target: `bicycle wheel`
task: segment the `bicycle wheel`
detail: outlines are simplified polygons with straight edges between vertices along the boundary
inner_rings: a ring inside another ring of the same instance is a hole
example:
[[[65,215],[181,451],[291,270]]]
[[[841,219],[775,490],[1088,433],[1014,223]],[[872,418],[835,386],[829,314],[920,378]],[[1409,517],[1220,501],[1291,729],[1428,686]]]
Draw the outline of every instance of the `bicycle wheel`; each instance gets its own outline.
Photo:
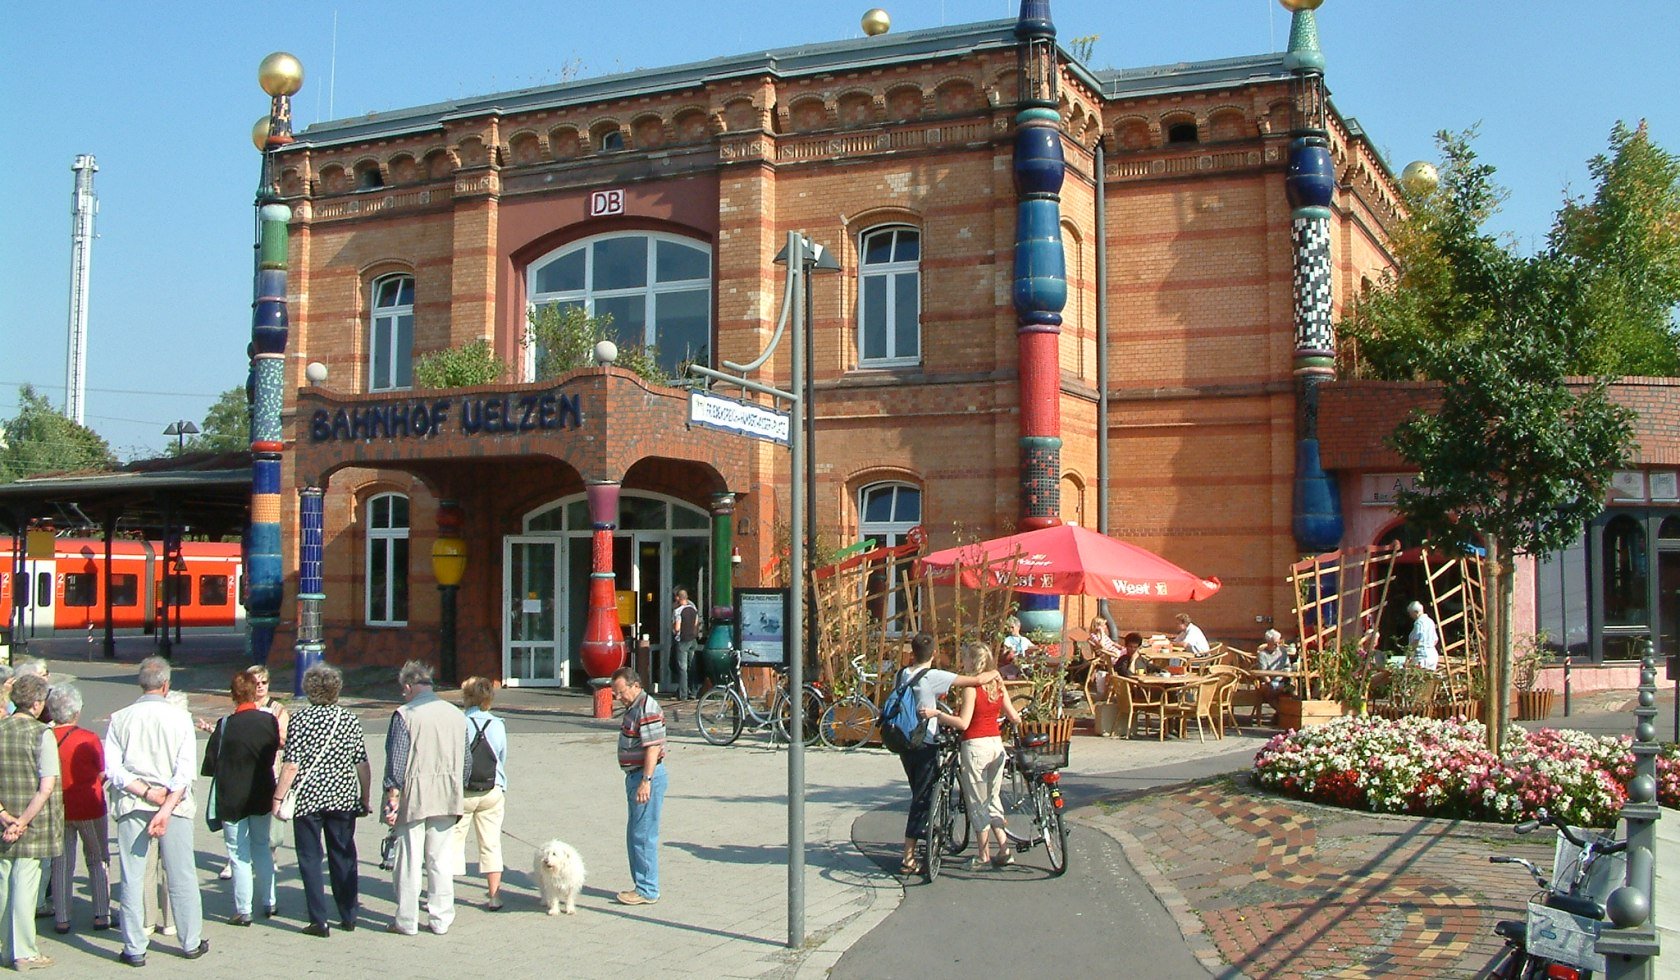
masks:
[[[741,702],[732,690],[726,687],[714,687],[701,696],[695,708],[695,715],[699,732],[706,741],[714,745],[729,745],[739,737],[743,726],[743,714]]]
[[[827,709],[826,702],[820,692],[813,685],[807,684],[802,688],[803,710],[803,742],[807,745],[815,744],[819,736],[822,719]],[[791,742],[792,716],[792,700],[780,695],[775,702],[775,709],[777,732],[782,739]]]
[[[929,807],[927,827],[927,844],[924,862],[924,877],[930,883],[939,876],[946,845],[945,832],[949,819],[949,798],[942,785],[936,784]]]
[[[971,830],[971,825],[963,792],[954,767],[947,776],[942,779],[941,791],[946,798],[946,821],[944,831],[946,850],[953,855],[959,854],[968,846]]]
[[[870,741],[874,734],[880,710],[867,698],[854,694],[842,699],[826,708],[819,723],[819,735],[827,746],[851,750]]]
[[[1055,807],[1049,786],[1042,782],[1035,785],[1034,804],[1040,834],[1045,844],[1046,854],[1053,877],[1065,874],[1067,866],[1067,832],[1061,809]]]
[[[1032,787],[1011,758],[1006,761],[1001,792],[1001,800],[1006,822],[1006,834],[1015,844],[1030,847],[1034,841],[1036,824]]]

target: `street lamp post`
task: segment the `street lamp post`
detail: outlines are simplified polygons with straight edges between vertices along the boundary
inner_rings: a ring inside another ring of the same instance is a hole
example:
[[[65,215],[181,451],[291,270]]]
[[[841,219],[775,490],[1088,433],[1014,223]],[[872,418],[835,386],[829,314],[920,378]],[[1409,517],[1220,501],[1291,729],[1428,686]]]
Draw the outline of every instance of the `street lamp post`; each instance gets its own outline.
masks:
[[[184,453],[184,440],[186,436],[199,434],[200,430],[191,420],[179,420],[171,423],[163,430],[163,434],[177,437],[177,455]]]

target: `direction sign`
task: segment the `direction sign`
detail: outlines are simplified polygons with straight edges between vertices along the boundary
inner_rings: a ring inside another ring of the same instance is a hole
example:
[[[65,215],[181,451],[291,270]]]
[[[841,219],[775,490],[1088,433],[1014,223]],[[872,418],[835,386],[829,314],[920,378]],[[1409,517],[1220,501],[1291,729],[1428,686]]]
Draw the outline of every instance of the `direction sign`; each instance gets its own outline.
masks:
[[[689,422],[788,446],[791,432],[791,415],[752,403],[723,397],[700,391],[692,391],[689,400]]]

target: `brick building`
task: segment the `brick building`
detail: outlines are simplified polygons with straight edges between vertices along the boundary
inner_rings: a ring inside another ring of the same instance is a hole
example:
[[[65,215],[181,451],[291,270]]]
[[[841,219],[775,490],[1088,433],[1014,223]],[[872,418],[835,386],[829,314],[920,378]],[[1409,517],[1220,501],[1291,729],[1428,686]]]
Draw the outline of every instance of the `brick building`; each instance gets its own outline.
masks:
[[[775,575],[775,542],[788,517],[786,450],[687,423],[688,395],[607,366],[536,382],[524,331],[529,306],[571,303],[612,315],[624,341],[657,343],[664,363],[750,361],[769,341],[783,297],[776,253],[795,229],[836,252],[842,272],[814,279],[813,344],[817,521],[828,543],[896,539],[920,524],[934,546],[1009,531],[1022,514],[1019,358],[1011,291],[1018,197],[1011,172],[1020,67],[1015,21],[1001,21],[822,44],[567,83],[314,125],[273,157],[280,197],[291,209],[284,505],[287,569],[296,569],[297,487],[325,487],[324,639],[338,662],[386,662],[435,651],[439,604],[429,561],[439,500],[458,502],[469,563],[460,594],[461,669],[529,684],[574,682],[591,559],[589,486],[619,488],[612,563],[618,590],[635,590],[631,631],[667,636],[672,588],[686,586],[706,609],[719,564],[738,551],[735,584],[753,586]],[[1057,342],[1061,519],[1098,525],[1098,427],[1108,430],[1110,531],[1225,585],[1196,615],[1212,637],[1248,641],[1292,609],[1283,571],[1300,551],[1291,530],[1298,400],[1289,165],[1293,76],[1283,54],[1094,73],[1063,53],[1055,68],[1066,171],[1059,202],[1068,294]],[[1393,176],[1355,121],[1330,106],[1325,127],[1336,182],[1328,216],[1332,312],[1387,265],[1383,242],[1399,205]],[[411,388],[416,356],[485,339],[510,371],[506,384],[443,392]],[[1116,611],[1127,627],[1163,628],[1175,610],[1139,604]],[[788,385],[785,343],[759,380]],[[1098,360],[1107,358],[1108,418],[1099,419]],[[713,516],[731,510],[733,534],[715,537]],[[1110,339],[1098,348],[1098,317],[1105,302]],[[309,363],[326,365],[326,382],[306,382]]]

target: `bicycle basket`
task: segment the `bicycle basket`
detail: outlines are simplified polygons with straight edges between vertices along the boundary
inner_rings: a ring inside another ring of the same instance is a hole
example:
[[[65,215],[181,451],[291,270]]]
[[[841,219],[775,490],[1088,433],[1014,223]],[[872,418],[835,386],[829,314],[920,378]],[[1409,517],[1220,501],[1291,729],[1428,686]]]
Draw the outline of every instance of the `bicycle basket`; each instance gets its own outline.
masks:
[[[1069,765],[1070,741],[1053,742],[1029,736],[1026,740],[1017,743],[1014,749],[1016,764],[1023,772],[1035,773],[1063,769]]]
[[[1594,951],[1603,923],[1531,901],[1528,906],[1527,925],[1527,948],[1530,954],[1552,960],[1562,964],[1593,971],[1599,976],[1607,969],[1606,958]]]

